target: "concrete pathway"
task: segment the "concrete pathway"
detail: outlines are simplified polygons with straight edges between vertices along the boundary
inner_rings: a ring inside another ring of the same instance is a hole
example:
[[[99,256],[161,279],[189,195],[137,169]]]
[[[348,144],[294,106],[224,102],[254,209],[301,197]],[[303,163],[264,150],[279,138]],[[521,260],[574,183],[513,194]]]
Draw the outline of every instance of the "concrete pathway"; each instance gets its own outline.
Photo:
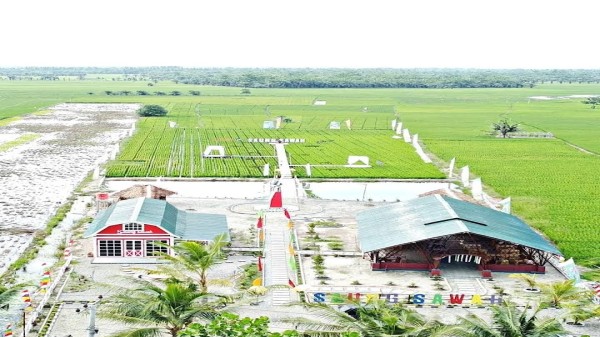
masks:
[[[267,300],[273,305],[285,305],[299,300],[296,292],[291,289],[288,282],[292,271],[290,271],[288,262],[290,257],[288,249],[289,243],[289,231],[287,228],[287,219],[283,214],[271,213],[267,213],[266,217],[267,219],[265,243],[265,261],[264,265],[265,271],[265,278],[263,284],[268,287],[272,287]]]

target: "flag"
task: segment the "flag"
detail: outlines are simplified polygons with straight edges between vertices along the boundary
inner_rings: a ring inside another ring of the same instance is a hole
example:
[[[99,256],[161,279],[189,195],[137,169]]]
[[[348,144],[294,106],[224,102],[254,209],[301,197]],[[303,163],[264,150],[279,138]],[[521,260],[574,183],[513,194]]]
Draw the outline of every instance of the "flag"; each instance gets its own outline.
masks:
[[[24,303],[29,304],[31,303],[31,298],[28,290],[26,289],[22,291],[22,299]]]
[[[51,279],[49,270],[46,270],[42,275],[41,279],[40,280],[40,291],[42,294],[46,293],[46,288],[47,288],[49,284]]]
[[[295,283],[290,279],[288,279],[288,285],[293,288],[295,288]]]
[[[258,278],[252,281],[252,286],[261,286],[262,284],[262,279],[260,278]]]
[[[290,228],[290,230],[294,228],[294,225],[292,221],[290,220],[289,219],[287,226],[289,230]]]
[[[259,255],[257,264],[258,266],[258,271],[262,271],[263,269],[261,258]]]
[[[259,241],[263,241],[264,239],[264,231],[261,229],[260,228],[258,235],[259,233]]]
[[[288,247],[289,254],[293,256],[294,254],[295,256],[295,251],[292,244],[290,243]]]
[[[282,198],[281,191],[277,191],[275,192],[274,192],[272,197],[270,201],[270,208],[281,208],[282,206]]]
[[[12,328],[12,324],[8,323],[4,332],[4,337],[8,337],[13,335]]]
[[[290,213],[289,213],[287,209],[282,210],[284,211],[284,214],[287,219],[291,219]]]
[[[263,227],[263,218],[261,217],[259,217],[257,223],[256,227],[259,229]]]
[[[297,266],[296,261],[294,256],[291,256],[288,261],[288,264],[290,269],[295,271],[297,270]]]

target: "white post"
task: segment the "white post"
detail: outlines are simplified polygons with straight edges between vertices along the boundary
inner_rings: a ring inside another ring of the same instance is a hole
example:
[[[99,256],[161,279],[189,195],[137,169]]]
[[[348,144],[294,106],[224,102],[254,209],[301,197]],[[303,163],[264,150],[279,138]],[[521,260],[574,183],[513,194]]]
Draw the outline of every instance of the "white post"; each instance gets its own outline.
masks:
[[[402,122],[398,122],[400,123],[397,123],[396,128],[396,134],[400,135],[400,133],[401,135],[403,130],[402,127],[403,123]]]
[[[501,211],[510,214],[511,212],[511,197],[508,197],[508,198],[501,200],[500,203],[502,206],[502,207]]]
[[[470,186],[469,179],[470,174],[469,172],[469,168],[468,166],[464,166],[461,170],[461,180],[464,187],[468,187]]]
[[[456,159],[454,158],[452,158],[450,162],[449,170],[448,175],[449,178],[452,178],[454,174],[454,168]]]
[[[97,165],[94,169],[93,174],[93,178],[94,180],[99,179],[100,174],[100,170],[98,166]]]
[[[394,130],[396,129],[397,122],[398,121],[394,119],[394,120],[391,121],[391,125],[393,131]]]
[[[270,168],[269,163],[266,163],[263,168],[263,176],[269,176],[270,174]]]
[[[90,314],[88,330],[88,336],[91,337],[95,337],[96,331],[95,321],[96,315],[96,305],[95,303],[91,303],[90,306]]]
[[[418,144],[418,134],[414,134],[412,138],[412,144],[415,146],[419,145]]]
[[[410,143],[411,141],[411,137],[408,129],[403,129],[403,137],[405,142]]]
[[[472,195],[475,199],[479,201],[483,200],[483,196],[482,183],[481,178],[477,178],[472,181],[472,187],[471,192],[472,190]]]
[[[310,177],[312,176],[311,168],[310,164],[306,164],[306,166],[305,167],[307,176]]]

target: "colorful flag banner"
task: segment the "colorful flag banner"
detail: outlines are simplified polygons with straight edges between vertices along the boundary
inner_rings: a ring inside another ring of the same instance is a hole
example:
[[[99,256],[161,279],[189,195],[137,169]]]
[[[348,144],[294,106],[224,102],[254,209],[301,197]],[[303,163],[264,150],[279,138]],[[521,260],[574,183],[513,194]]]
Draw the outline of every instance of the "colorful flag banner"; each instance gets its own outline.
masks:
[[[31,297],[29,292],[30,291],[26,289],[22,291],[22,299],[25,304],[26,305],[24,310],[27,312],[32,311],[33,309],[31,302]]]
[[[264,241],[264,231],[261,229],[260,229],[258,234],[259,236],[259,241]]]
[[[6,327],[4,333],[4,337],[8,337],[13,335],[12,328],[12,324],[8,323]]]
[[[259,255],[257,264],[258,266],[258,271],[262,271],[263,269],[261,258]]]
[[[256,227],[259,229],[263,227],[263,218],[261,217],[259,217],[257,223]]]
[[[293,229],[294,227],[294,225],[292,221],[290,220],[289,220],[287,225],[288,229]]]
[[[29,304],[31,303],[31,299],[29,291],[26,289],[22,291],[22,299],[24,303]]]
[[[288,279],[288,285],[293,288],[294,288],[296,287],[294,282],[290,279]]]
[[[260,278],[258,278],[252,281],[252,286],[262,286],[262,279]]]
[[[291,219],[290,213],[289,213],[287,209],[282,210],[284,211],[284,214],[287,219]]]
[[[291,242],[288,247],[289,254],[293,256],[295,255],[295,251],[293,246]]]
[[[288,261],[289,268],[292,270],[296,271],[297,269],[296,261],[294,256],[291,256]]]

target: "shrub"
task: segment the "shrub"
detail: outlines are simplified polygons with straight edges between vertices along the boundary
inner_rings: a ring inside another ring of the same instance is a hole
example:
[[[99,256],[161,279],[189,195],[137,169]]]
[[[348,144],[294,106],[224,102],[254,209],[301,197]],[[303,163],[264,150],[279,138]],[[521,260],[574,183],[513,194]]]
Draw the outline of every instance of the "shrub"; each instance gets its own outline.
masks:
[[[164,116],[167,114],[167,110],[163,107],[159,105],[146,105],[141,108],[137,110],[138,115],[145,117],[160,116]]]

